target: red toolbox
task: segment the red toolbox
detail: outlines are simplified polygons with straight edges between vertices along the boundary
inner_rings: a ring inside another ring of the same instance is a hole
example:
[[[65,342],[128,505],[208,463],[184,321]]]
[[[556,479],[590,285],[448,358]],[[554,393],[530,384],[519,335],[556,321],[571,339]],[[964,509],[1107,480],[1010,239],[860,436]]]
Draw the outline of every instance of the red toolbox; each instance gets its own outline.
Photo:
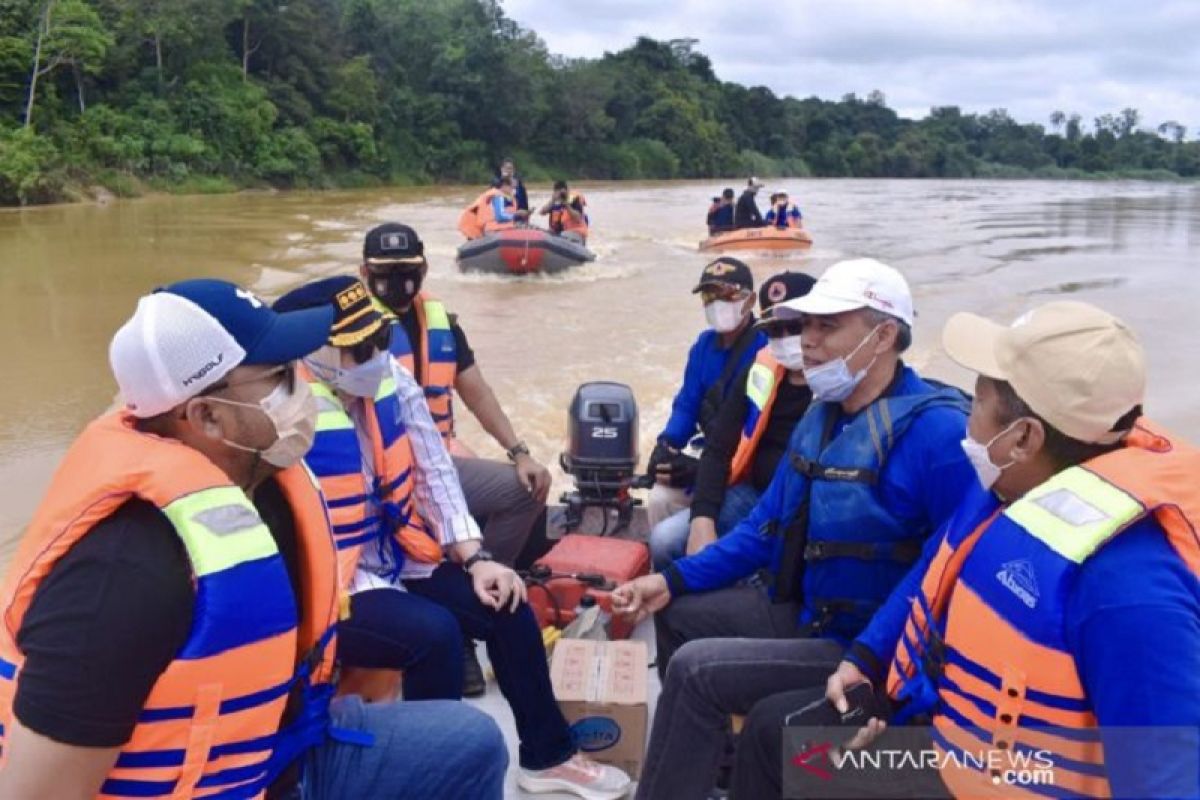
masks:
[[[536,562],[527,579],[529,602],[536,614],[541,628],[551,624],[561,628],[574,620],[581,598],[586,594],[594,597],[597,604],[612,617],[611,589],[636,577],[648,574],[650,566],[649,550],[644,543],[608,537],[572,533],[566,535],[544,556]],[[627,623],[613,617],[608,628],[611,639],[627,639],[633,627]]]

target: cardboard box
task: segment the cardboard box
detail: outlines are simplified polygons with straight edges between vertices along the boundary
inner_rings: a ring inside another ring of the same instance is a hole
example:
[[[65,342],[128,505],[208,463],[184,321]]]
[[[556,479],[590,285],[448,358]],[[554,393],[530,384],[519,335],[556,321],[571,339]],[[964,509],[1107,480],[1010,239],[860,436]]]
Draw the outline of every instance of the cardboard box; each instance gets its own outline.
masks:
[[[640,641],[602,641],[562,639],[556,643],[551,664],[551,678],[556,698],[581,751],[600,762],[619,767],[635,779],[639,777],[646,746],[648,709],[647,704],[648,653],[645,643]]]

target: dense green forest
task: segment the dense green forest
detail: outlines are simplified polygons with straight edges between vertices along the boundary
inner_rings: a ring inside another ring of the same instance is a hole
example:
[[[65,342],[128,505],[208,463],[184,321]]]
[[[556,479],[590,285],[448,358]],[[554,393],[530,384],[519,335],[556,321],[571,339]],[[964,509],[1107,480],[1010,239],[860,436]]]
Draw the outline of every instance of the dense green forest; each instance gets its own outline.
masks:
[[[694,40],[638,40],[627,49],[590,60],[551,55],[536,34],[510,20],[496,0],[0,0],[0,204],[23,204],[69,199],[98,184],[121,196],[150,188],[177,191],[218,191],[243,186],[353,186],[485,179],[499,156],[513,154],[526,178],[656,178],[760,175],[886,177],[1191,177],[1200,175],[1200,146],[1177,121],[1143,121],[1133,108],[1088,122],[1073,113],[1054,112],[1047,125],[1017,122],[1001,109],[973,115],[953,106],[935,108],[921,121],[900,118],[879,91],[838,100],[779,98],[768,89],[720,81]]]

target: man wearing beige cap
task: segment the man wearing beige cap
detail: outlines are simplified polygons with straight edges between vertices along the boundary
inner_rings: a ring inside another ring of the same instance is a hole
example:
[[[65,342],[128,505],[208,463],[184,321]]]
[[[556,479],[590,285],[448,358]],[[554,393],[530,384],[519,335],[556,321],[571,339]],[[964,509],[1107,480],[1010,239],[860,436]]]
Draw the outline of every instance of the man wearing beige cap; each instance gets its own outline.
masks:
[[[1200,508],[1200,452],[1142,418],[1145,356],[1132,332],[1112,315],[1082,302],[1056,302],[1038,307],[1006,328],[971,314],[956,314],[946,325],[942,339],[950,358],[979,375],[967,436],[962,443],[979,479],[919,566],[903,581],[857,640],[825,688],[778,695],[755,706],[739,753],[734,786],[736,797],[807,796],[816,786],[800,767],[780,775],[780,764],[795,753],[780,751],[781,724],[816,724],[835,709],[805,706],[823,694],[839,713],[875,717],[854,736],[853,746],[933,748],[940,755],[932,769],[902,775],[884,770],[842,772],[837,779],[856,797],[926,796],[1029,797],[1042,795],[1023,783],[1022,757],[1032,754],[1042,771],[1038,786],[1053,786],[1055,796],[1118,797],[1196,797],[1200,792]],[[852,738],[846,729],[830,734],[835,744]],[[924,730],[898,727],[907,722],[933,726]]]

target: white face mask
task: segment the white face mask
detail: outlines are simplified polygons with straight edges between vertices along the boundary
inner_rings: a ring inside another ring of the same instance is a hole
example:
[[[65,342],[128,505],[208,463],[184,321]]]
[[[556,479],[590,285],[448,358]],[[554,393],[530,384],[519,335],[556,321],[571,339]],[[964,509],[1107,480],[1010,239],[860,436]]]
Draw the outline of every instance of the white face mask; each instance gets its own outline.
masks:
[[[804,369],[804,374],[815,400],[826,402],[841,402],[851,395],[864,378],[876,359],[872,359],[864,368],[853,374],[849,370],[848,362],[879,328],[877,324],[847,356],[833,359],[816,367]]]
[[[341,367],[341,353],[337,348],[325,347],[303,360],[317,378],[341,392],[355,397],[372,398],[377,394],[382,381],[389,371],[389,353],[379,351],[367,361],[349,368]]]
[[[999,438],[1013,429],[1019,420],[1014,422],[991,438],[987,443],[981,443],[973,439],[968,433],[961,443],[962,448],[975,471],[980,482],[985,490],[990,490],[1002,474],[1003,470],[1012,465],[1016,461],[1011,461],[1003,465],[996,465],[991,459],[989,451],[991,445]]]
[[[745,300],[731,301],[714,300],[704,306],[705,317],[709,326],[718,333],[728,333],[738,329],[745,316]]]
[[[768,339],[768,345],[772,356],[785,368],[791,371],[799,371],[803,370],[802,336],[796,335]]]
[[[315,437],[316,420],[318,411],[316,401],[307,383],[296,378],[294,391],[288,392],[288,380],[283,381],[266,397],[256,403],[249,403],[211,396],[206,399],[232,405],[255,409],[266,415],[276,431],[276,440],[266,448],[254,448],[226,439],[221,439],[225,444],[236,449],[256,453],[266,462],[281,469],[285,469],[299,462],[311,447]]]

